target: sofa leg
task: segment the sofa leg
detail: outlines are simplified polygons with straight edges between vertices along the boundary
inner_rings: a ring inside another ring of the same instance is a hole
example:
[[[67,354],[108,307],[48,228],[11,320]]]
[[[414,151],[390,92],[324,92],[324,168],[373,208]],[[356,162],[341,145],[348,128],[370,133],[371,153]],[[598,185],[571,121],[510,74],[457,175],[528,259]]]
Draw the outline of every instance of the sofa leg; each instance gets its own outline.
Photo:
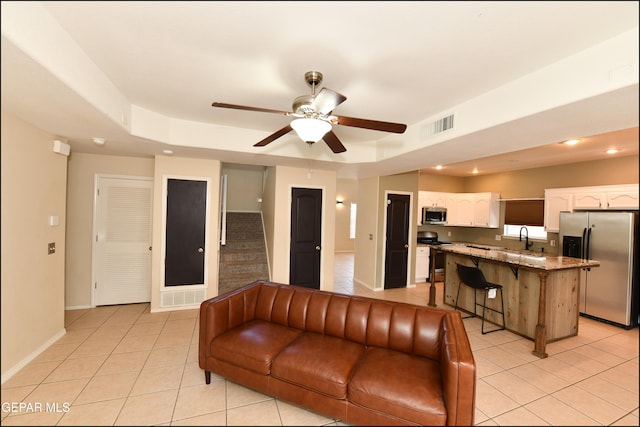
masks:
[[[211,372],[205,370],[205,378],[206,384],[210,384],[211,378]]]

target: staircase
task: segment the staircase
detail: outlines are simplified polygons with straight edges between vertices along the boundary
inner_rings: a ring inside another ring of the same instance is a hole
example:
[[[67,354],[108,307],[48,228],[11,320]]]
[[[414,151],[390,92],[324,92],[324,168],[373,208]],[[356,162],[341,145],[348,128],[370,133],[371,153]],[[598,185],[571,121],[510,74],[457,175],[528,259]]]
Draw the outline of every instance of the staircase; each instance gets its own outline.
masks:
[[[226,239],[226,244],[220,247],[219,276],[219,296],[254,281],[261,279],[269,280],[269,274],[261,215],[260,213],[250,213],[228,212],[226,219],[227,234]]]

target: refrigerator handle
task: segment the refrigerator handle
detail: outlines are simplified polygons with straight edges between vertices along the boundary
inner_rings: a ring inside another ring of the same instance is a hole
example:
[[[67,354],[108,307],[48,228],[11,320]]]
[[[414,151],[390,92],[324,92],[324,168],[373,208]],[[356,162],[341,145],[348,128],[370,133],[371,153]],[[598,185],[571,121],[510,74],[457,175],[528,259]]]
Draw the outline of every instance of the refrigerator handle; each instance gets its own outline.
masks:
[[[590,242],[591,234],[592,230],[591,227],[589,227],[587,233],[586,255],[586,260],[590,260],[591,259]],[[590,269],[591,268],[587,267],[587,271],[590,271]]]
[[[588,244],[587,235],[587,228],[585,228],[584,227],[582,236],[581,255],[581,259],[586,259],[587,248]]]

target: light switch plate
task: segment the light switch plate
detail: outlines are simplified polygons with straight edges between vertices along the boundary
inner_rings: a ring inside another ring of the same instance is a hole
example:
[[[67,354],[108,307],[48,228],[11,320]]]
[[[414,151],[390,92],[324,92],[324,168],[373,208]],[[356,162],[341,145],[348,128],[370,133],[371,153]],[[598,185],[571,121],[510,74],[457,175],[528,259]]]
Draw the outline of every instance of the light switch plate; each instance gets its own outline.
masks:
[[[56,248],[55,246],[55,242],[50,242],[52,243],[48,243],[48,254],[52,254],[55,253]]]

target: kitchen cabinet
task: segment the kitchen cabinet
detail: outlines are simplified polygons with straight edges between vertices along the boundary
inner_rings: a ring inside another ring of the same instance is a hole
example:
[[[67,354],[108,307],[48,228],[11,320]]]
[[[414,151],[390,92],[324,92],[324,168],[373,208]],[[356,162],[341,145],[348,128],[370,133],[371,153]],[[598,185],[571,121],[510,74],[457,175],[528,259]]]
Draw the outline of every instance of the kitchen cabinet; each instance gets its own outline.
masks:
[[[482,227],[495,228],[499,226],[500,207],[498,193],[449,193],[446,200],[447,212],[447,225],[452,226]]]
[[[473,226],[480,227],[497,228],[499,225],[500,210],[499,199],[499,194],[495,193],[477,193],[474,203],[474,213]]]
[[[636,185],[635,188],[624,191],[612,191],[606,194],[606,209],[639,209],[640,205],[639,200],[639,195],[638,188]]]
[[[429,261],[430,251],[429,247],[425,246],[417,246],[416,253],[416,261],[415,282],[426,282],[429,275]]]
[[[572,193],[566,189],[546,189],[545,192],[544,217],[544,227],[546,232],[559,232],[559,215],[561,211],[572,211]]]
[[[442,207],[442,208],[446,207],[446,199],[447,193],[438,192],[424,191],[419,192],[423,193],[424,201],[424,206],[429,207]]]
[[[605,210],[609,209],[613,210],[632,209],[634,210],[639,208],[639,195],[638,184],[630,184],[626,185],[616,185],[581,187],[577,187],[550,189],[545,189],[545,230],[548,232],[559,232],[559,212],[566,211],[572,212],[576,210]]]

